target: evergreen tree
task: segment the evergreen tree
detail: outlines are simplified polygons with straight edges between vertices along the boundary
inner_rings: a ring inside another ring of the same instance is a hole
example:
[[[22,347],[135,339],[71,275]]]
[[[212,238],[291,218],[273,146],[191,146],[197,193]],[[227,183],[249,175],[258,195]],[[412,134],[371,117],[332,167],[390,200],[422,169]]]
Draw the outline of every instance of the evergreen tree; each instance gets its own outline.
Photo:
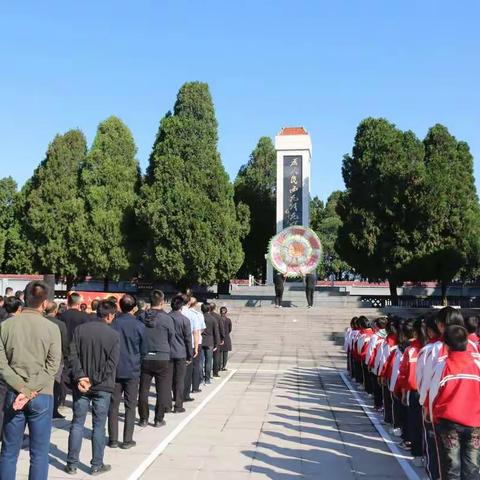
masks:
[[[17,190],[17,183],[10,177],[7,177],[0,179],[0,266],[3,265],[5,258],[5,248],[8,232],[13,225],[14,217],[14,205],[13,205]]]
[[[245,258],[241,271],[244,277],[251,274],[266,280],[266,267],[265,254],[268,248],[268,243],[275,233],[276,201],[275,195],[276,189],[276,152],[272,140],[268,137],[261,137],[257,145],[251,154],[249,162],[241,167],[234,184],[235,201],[238,206],[241,202],[249,207],[250,215],[250,230],[247,236],[242,241]]]
[[[79,191],[79,176],[80,168],[85,159],[87,149],[85,135],[79,130],[71,130],[62,135],[56,135],[47,150],[46,157],[34,172],[25,190],[24,216],[18,219],[23,223],[22,229],[34,250],[33,265],[35,271],[67,278],[67,283],[70,287],[75,278],[84,272],[84,252],[82,240],[87,230],[84,203]]]
[[[358,127],[352,154],[345,156],[342,169],[346,190],[338,199],[337,210],[342,222],[339,231],[336,248],[342,259],[352,266],[361,275],[370,279],[389,279],[393,304],[397,303],[397,286],[403,282],[422,252],[422,237],[424,233],[420,226],[422,215],[421,191],[425,170],[423,160],[424,154],[423,145],[412,132],[402,132],[386,120],[369,118],[362,121]]]
[[[133,137],[129,129],[119,118],[112,116],[99,124],[96,135],[81,172],[81,192],[85,202],[88,226],[88,234],[85,241],[87,270],[92,275],[104,277],[108,288],[108,279],[118,279],[120,275],[128,273],[132,268],[134,221],[134,209],[140,184],[140,172],[138,162],[135,157],[136,149]]]
[[[227,281],[237,272],[243,260],[241,237],[247,228],[243,223],[248,217],[245,208],[236,211],[233,196],[233,188],[221,162],[217,147],[217,124],[213,104],[207,83],[193,82],[184,84],[178,94],[173,113],[169,113],[162,119],[150,159],[146,177],[137,211],[145,242],[143,265],[146,274],[160,280],[167,280],[182,284],[209,284]]]

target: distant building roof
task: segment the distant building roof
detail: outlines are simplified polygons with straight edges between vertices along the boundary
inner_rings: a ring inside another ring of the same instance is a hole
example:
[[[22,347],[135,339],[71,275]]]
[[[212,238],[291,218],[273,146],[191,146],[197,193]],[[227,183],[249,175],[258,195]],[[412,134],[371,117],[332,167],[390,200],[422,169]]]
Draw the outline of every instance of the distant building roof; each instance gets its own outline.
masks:
[[[308,132],[303,128],[305,127],[284,127],[279,134],[280,135],[308,135]]]

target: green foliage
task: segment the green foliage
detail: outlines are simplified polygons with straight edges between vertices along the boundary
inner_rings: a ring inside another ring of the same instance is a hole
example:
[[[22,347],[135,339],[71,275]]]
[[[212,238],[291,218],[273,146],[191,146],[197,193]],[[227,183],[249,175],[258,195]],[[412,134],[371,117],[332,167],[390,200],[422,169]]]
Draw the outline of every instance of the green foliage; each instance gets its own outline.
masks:
[[[14,201],[17,189],[17,183],[10,177],[6,177],[1,179],[0,180],[0,267],[3,263],[5,258],[5,246],[9,229],[12,227],[14,219]]]
[[[49,146],[46,157],[36,169],[25,191],[24,215],[19,219],[23,224],[22,229],[30,244],[34,247],[33,264],[34,270],[43,273],[53,273],[58,276],[77,277],[83,270],[83,251],[82,239],[87,229],[84,204],[79,192],[79,172],[86,155],[86,138],[80,130],[71,130],[62,135],[57,135]]]
[[[136,148],[132,134],[126,125],[116,117],[112,116],[99,124],[94,141],[81,171],[81,193],[85,203],[88,226],[88,231],[85,237],[85,258],[87,271],[93,275],[117,279],[120,275],[128,272],[131,268],[133,250],[132,246],[134,227],[134,209],[140,184],[140,171],[136,157]]]
[[[150,159],[137,210],[137,216],[144,240],[143,268],[147,276],[162,280],[168,280],[181,284],[196,283],[205,285],[229,280],[237,271],[243,260],[241,237],[246,231],[247,213],[245,207],[235,208],[232,186],[222,164],[217,148],[217,124],[213,104],[207,84],[194,82],[183,85],[178,94],[173,113],[169,113],[162,119]]]
[[[317,273],[319,278],[325,278],[333,276],[337,280],[341,280],[350,273],[352,273],[352,268],[345,262],[341,258],[335,249],[335,245],[338,235],[338,229],[342,226],[342,222],[336,210],[339,197],[343,194],[339,191],[335,191],[329,197],[325,205],[318,197],[314,197],[311,201],[310,206],[310,226],[318,235],[321,241],[323,249],[323,258],[321,263],[318,268]]]
[[[265,254],[268,248],[268,242],[275,233],[276,202],[275,198],[276,186],[276,152],[272,140],[268,137],[261,137],[256,147],[251,154],[249,162],[241,167],[234,184],[235,194],[235,200],[238,206],[242,203],[248,206],[250,213],[250,230],[243,240],[242,243],[245,254],[245,259],[241,271],[243,276],[250,275],[266,277],[265,266]]]

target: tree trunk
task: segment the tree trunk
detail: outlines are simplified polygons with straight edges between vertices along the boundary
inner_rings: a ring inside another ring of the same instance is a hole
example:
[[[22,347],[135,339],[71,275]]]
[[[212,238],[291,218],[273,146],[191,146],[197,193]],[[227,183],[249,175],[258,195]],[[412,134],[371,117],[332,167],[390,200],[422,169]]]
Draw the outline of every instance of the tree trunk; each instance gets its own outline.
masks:
[[[103,287],[104,292],[108,292],[109,284],[109,278],[110,277],[106,276],[104,278],[104,289]]]
[[[55,294],[55,275],[53,274],[44,274],[43,277],[44,282],[47,284],[49,290],[48,293],[48,299],[52,301],[54,300]]]
[[[447,296],[447,292],[448,282],[443,280],[441,282],[441,302],[443,306],[447,306],[448,305]]]
[[[398,284],[397,282],[389,279],[390,299],[391,297],[392,306],[398,306],[398,294],[397,290]]]

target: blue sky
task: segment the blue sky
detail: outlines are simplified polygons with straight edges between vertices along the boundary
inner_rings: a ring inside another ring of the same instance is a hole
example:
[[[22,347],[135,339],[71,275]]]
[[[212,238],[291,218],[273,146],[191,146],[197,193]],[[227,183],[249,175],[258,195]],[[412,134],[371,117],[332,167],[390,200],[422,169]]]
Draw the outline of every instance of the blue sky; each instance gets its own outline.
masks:
[[[368,116],[384,116],[404,129],[411,129],[423,138],[428,128],[437,122],[444,123],[456,137],[468,141],[476,158],[475,173],[480,180],[480,2],[473,0],[458,2],[443,0],[362,1],[282,0],[131,0],[74,1],[31,1],[3,2],[0,7],[1,102],[0,113],[0,176],[12,175],[21,185],[30,176],[35,166],[43,159],[48,144],[55,134],[78,126],[92,142],[98,122],[113,114],[122,118],[134,133],[141,165],[145,169],[160,118],[173,106],[178,89],[184,81],[201,80],[209,83],[218,115],[221,157],[232,180],[262,135],[274,136],[284,125],[303,125],[309,130],[313,140],[312,193],[325,199],[333,190],[342,188],[341,163],[343,154],[350,151],[358,122]]]

